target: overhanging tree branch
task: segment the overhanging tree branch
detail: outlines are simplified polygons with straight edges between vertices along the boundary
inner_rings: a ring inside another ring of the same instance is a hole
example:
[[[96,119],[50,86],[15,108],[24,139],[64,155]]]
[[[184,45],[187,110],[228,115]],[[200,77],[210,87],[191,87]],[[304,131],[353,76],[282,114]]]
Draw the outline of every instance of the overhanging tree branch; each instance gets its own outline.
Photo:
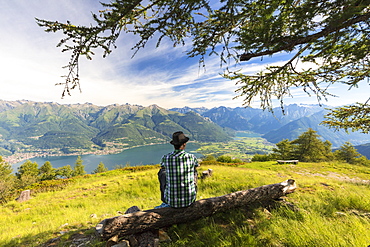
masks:
[[[352,131],[360,131],[363,133],[368,134],[370,131],[370,106],[368,103],[370,98],[364,103],[357,103],[353,105],[347,105],[333,110],[325,115],[325,120],[321,123],[336,130],[344,129],[348,132],[351,128]]]
[[[207,54],[219,56],[222,66],[226,65],[225,71],[229,72],[231,57],[237,63],[257,57],[270,56],[284,51],[288,53],[292,52],[298,46],[302,46],[293,58],[281,66],[274,65],[252,75],[237,71],[232,71],[224,77],[233,80],[237,80],[239,97],[245,97],[244,102],[249,106],[253,98],[260,97],[262,109],[272,109],[272,98],[278,99],[282,107],[285,96],[292,97],[290,89],[297,86],[309,95],[314,94],[319,101],[329,95],[328,87],[336,82],[348,85],[350,89],[358,86],[358,83],[370,77],[370,0],[329,1],[325,0],[293,0],[288,3],[283,3],[278,0],[253,0],[249,1],[239,0],[212,2],[204,0],[197,1],[187,0],[163,0],[133,1],[115,0],[101,5],[110,9],[101,11],[101,19],[92,14],[97,25],[89,27],[75,26],[70,23],[65,24],[37,19],[38,24],[48,32],[64,31],[65,37],[58,45],[63,47],[63,51],[72,51],[70,63],[65,67],[69,69],[64,85],[63,95],[79,85],[78,61],[81,55],[91,59],[94,54],[92,50],[102,47],[105,57],[112,51],[111,47],[116,48],[115,43],[122,31],[137,35],[140,39],[132,48],[136,52],[145,46],[150,39],[157,39],[158,47],[164,37],[170,38],[174,46],[190,41],[192,46],[186,55],[193,57],[198,57],[201,63]],[[293,63],[307,66],[295,67]],[[333,114],[333,119],[339,115]],[[359,114],[352,119],[358,119]]]
[[[247,61],[255,57],[259,57],[267,55],[271,55],[282,51],[291,50],[298,45],[309,43],[327,35],[353,25],[357,23],[362,22],[370,18],[370,13],[366,13],[368,14],[361,15],[349,20],[344,22],[344,23],[331,26],[325,28],[319,32],[314,34],[309,35],[305,37],[300,38],[288,37],[280,37],[279,42],[283,41],[288,44],[277,48],[273,50],[267,50],[262,52],[254,53],[245,53],[240,55],[240,61]],[[274,43],[279,41],[271,41]]]

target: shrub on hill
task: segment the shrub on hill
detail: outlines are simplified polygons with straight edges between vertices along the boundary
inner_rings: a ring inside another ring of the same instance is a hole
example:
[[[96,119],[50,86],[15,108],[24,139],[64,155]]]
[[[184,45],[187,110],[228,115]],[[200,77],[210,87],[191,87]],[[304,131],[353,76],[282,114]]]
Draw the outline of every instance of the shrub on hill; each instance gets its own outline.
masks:
[[[275,159],[275,156],[271,154],[256,154],[252,157],[251,161],[254,162],[263,162],[273,160]]]
[[[222,155],[217,158],[217,162],[224,163],[242,163],[242,161],[241,160],[237,158],[233,158],[227,155]]]
[[[76,182],[77,181],[72,178],[68,178],[70,179],[65,179],[49,180],[41,181],[28,186],[24,188],[24,189],[33,191],[31,192],[34,193],[48,192],[61,190],[66,188],[65,187]]]

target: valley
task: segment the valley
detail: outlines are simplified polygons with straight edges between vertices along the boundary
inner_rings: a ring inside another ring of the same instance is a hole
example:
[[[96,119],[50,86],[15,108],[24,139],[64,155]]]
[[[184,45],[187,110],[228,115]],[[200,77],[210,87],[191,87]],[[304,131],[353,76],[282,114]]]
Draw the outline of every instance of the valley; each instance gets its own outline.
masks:
[[[30,158],[50,156],[69,156],[87,154],[101,155],[116,154],[131,148],[149,145],[168,143],[173,132],[181,130],[194,141],[204,146],[201,150],[205,155],[211,153],[209,149],[215,149],[214,143],[229,143],[239,133],[249,133],[249,137],[253,136],[261,139],[255,142],[269,143],[266,147],[272,146],[284,139],[293,140],[309,128],[315,130],[323,139],[331,142],[334,149],[349,141],[354,145],[362,145],[359,150],[364,156],[370,157],[370,150],[363,145],[370,143],[370,135],[356,132],[347,133],[343,131],[335,131],[320,124],[324,120],[325,108],[317,105],[287,105],[283,114],[280,109],[275,109],[274,114],[259,109],[238,107],[234,108],[220,106],[211,109],[203,108],[181,108],[165,109],[153,104],[147,107],[136,105],[118,105],[98,106],[88,103],[82,104],[66,105],[48,102],[18,101],[6,101],[0,100],[0,155],[11,164]],[[248,152],[251,156],[255,153],[268,153],[271,148],[250,148]],[[242,158],[247,159],[246,152],[242,151]],[[214,154],[221,153],[215,150]]]

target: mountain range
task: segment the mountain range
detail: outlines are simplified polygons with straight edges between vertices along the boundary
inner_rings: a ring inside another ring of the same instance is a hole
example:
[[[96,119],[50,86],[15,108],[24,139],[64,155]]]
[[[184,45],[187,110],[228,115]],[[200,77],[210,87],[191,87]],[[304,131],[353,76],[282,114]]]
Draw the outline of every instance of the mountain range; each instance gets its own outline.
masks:
[[[370,142],[370,134],[365,134],[358,132],[346,132],[342,130],[338,131],[328,128],[320,123],[324,120],[324,116],[329,110],[328,106],[292,104],[284,107],[284,111],[280,108],[273,109],[273,113],[260,109],[239,107],[235,108],[223,107],[219,107],[208,110],[201,108],[192,108],[186,107],[169,109],[171,110],[185,113],[189,111],[194,111],[210,119],[221,127],[228,128],[239,131],[250,131],[261,134],[262,137],[273,143],[277,143],[284,139],[293,140],[310,128],[316,131],[319,136],[324,140],[329,140],[332,144],[333,148],[338,148],[346,142],[350,142],[357,148],[359,144],[359,152],[361,150],[370,156],[370,151],[365,144]]]
[[[111,105],[102,107],[87,103],[83,104],[65,105],[54,103],[46,103],[27,101],[0,101],[0,155],[10,155],[17,152],[40,151],[47,151],[53,153],[67,153],[90,150],[97,150],[107,148],[121,149],[134,146],[154,144],[168,142],[175,131],[182,131],[192,139],[203,142],[221,142],[231,140],[231,135],[221,127],[211,121],[192,111],[185,113],[181,113],[167,110],[156,105],[146,107],[135,105]]]
[[[293,140],[309,128],[315,129],[323,139],[329,141],[333,144],[333,148],[338,147],[348,141],[355,145],[370,143],[370,135],[358,133],[347,133],[343,131],[335,131],[320,124],[327,110],[317,105],[291,105],[284,107],[284,114],[279,107],[273,110],[274,114],[260,109],[239,107],[231,108],[222,106],[209,109],[203,107],[199,108],[181,108],[165,109],[153,104],[147,107],[136,105],[119,105],[97,106],[89,103],[68,105],[49,102],[36,102],[24,100],[14,101],[6,101],[0,100],[0,155],[10,155],[18,152],[45,151],[52,153],[70,153],[89,150],[120,149],[136,146],[169,142],[174,131],[182,131],[193,140],[203,142],[221,142],[231,140],[235,131],[250,131],[259,134],[270,142],[276,143],[284,139]],[[369,150],[365,146],[364,150]]]

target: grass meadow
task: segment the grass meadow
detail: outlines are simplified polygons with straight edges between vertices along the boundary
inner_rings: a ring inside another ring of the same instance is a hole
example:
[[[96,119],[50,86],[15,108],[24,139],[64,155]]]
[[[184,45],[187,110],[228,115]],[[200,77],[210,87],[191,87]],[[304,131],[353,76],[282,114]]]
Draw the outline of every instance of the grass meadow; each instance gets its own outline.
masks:
[[[168,243],[161,243],[161,246],[281,246],[346,246],[365,247],[370,245],[370,167],[358,166],[335,162],[317,163],[300,163],[296,165],[278,165],[274,162],[258,162],[229,165],[214,164],[201,164],[199,171],[213,169],[213,176],[198,182],[198,200],[257,187],[267,184],[278,183],[291,178],[295,178],[298,188],[284,199],[295,206],[295,211],[284,204],[279,207],[266,209],[261,207],[247,208],[239,208],[229,212],[221,213],[192,222],[172,226],[166,230],[172,241]],[[53,246],[73,246],[73,235],[94,236],[94,227],[103,219],[115,216],[134,205],[144,210],[153,208],[161,203],[157,176],[158,166],[146,166],[114,170],[102,173],[74,178],[68,183],[56,189],[49,189],[39,186],[33,189],[30,200],[22,203],[12,201],[0,206],[0,246],[48,246],[44,244],[53,238]],[[85,246],[106,246],[103,242],[91,238]]]

